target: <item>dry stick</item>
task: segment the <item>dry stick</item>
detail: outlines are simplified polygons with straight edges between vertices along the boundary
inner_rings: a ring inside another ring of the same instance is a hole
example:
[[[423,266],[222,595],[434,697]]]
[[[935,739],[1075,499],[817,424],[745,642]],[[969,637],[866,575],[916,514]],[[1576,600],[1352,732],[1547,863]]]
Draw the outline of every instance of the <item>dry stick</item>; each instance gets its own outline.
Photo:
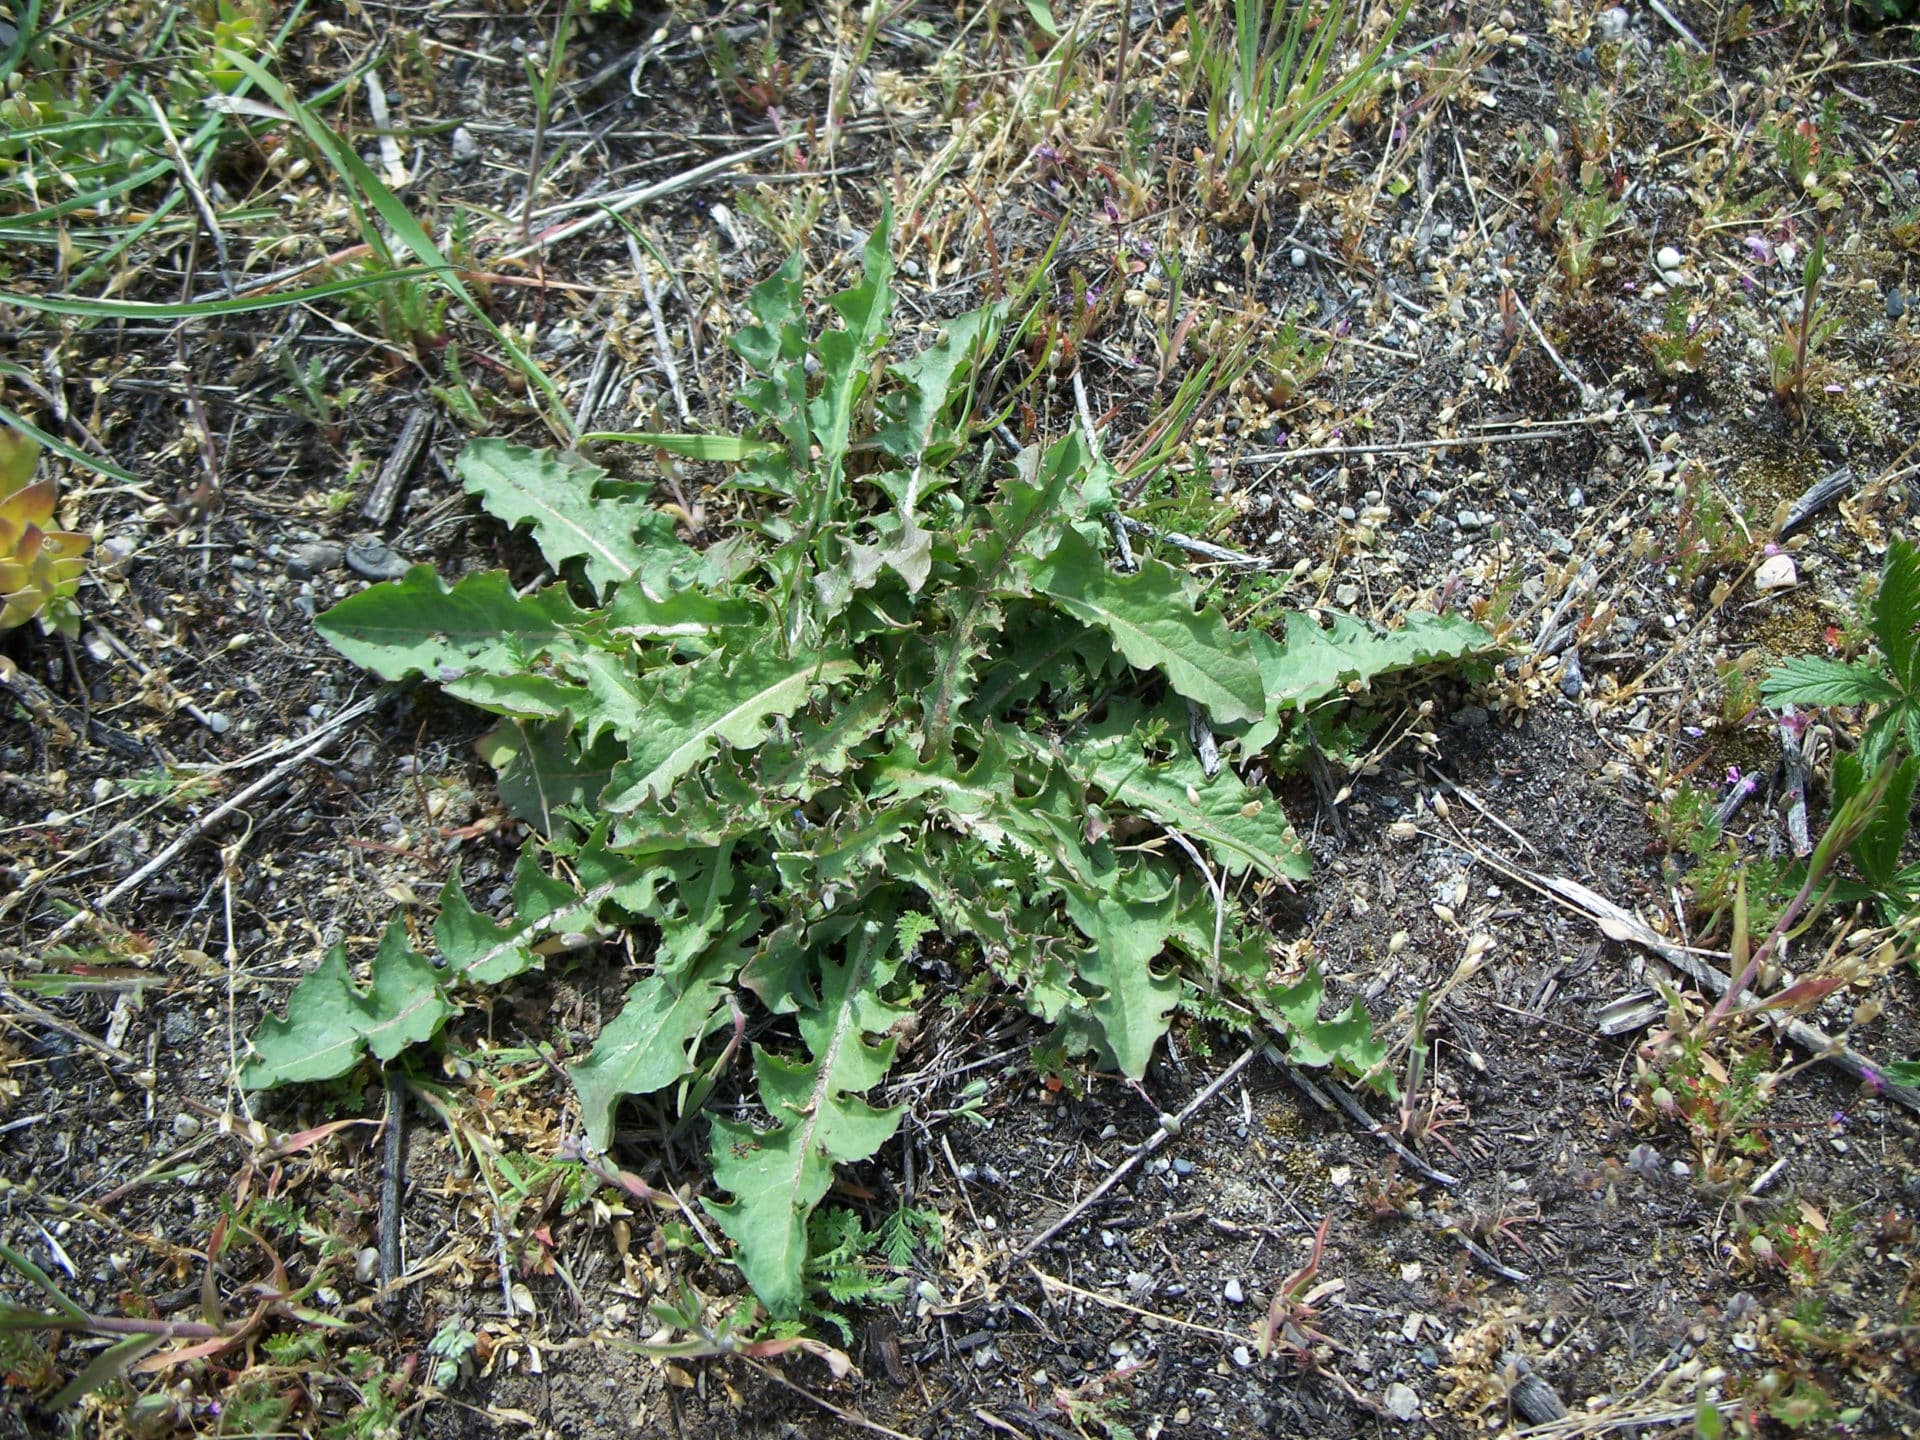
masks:
[[[1077,1220],[1090,1208],[1097,1203],[1142,1161],[1157,1151],[1170,1135],[1179,1133],[1188,1120],[1243,1071],[1260,1052],[1261,1046],[1250,1048],[1174,1117],[1171,1123],[1163,1116],[1158,1128],[1132,1151],[1096,1188],[1053,1223],[1012,1254],[1015,1260],[1024,1260]]]
[[[1704,51],[1708,49],[1691,30],[1660,0],[1648,0],[1649,7],[1680,37],[1692,45],[1695,49]]]
[[[383,1149],[382,1183],[378,1221],[378,1261],[381,1292],[380,1307],[390,1319],[398,1306],[399,1296],[395,1283],[401,1273],[401,1218],[402,1184],[405,1160],[404,1139],[404,1119],[406,1084],[403,1071],[391,1063],[384,1070],[387,1110]]]
[[[241,806],[278,785],[333,742],[336,732],[375,708],[380,698],[377,694],[347,708],[319,726],[305,738],[311,742],[257,780],[188,825],[173,842],[111,890],[94,909],[83,910],[70,917],[42,943],[48,947],[59,943],[81,926],[100,917],[108,909],[170,865],[210,828]]]
[[[173,132],[164,109],[149,95],[143,95],[154,117],[163,143],[215,250],[222,281],[229,297],[235,295],[235,283],[231,272],[227,245],[212,208],[187,156]]]
[[[652,323],[656,342],[656,358],[668,382],[681,423],[691,426],[692,417],[674,356],[674,347],[669,337],[657,289],[651,278],[637,239],[630,232],[627,236],[630,254],[639,278]]]
[[[914,1440],[914,1438],[840,1406],[788,1379],[772,1367],[747,1356],[741,1356],[743,1360],[765,1378],[815,1404],[844,1423],[895,1440]]]
[[[362,516],[376,526],[385,527],[395,514],[402,491],[434,429],[434,412],[431,406],[421,404],[411,410],[370,491],[362,506]]]
[[[719,157],[659,182],[634,188],[611,201],[599,196],[591,202],[596,209],[578,220],[559,227],[498,257],[502,261],[523,258],[544,246],[554,244],[605,224],[610,218],[637,206],[698,185],[729,170],[785,148],[794,143],[794,137],[783,136],[726,156]]]
[[[1119,522],[1127,531],[1147,536],[1201,559],[1219,563],[1254,568],[1267,566],[1270,562],[1265,559],[1176,532],[1159,532],[1146,523],[1130,516],[1121,516]]]
[[[1774,538],[1783,539],[1856,484],[1855,472],[1850,465],[1844,465],[1817,482],[1793,501]]]
[[[1575,881],[1538,874],[1441,832],[1423,829],[1418,833],[1450,845],[1594,922],[1608,938],[1643,946],[1717,996],[1723,995],[1731,983],[1725,974],[1695,957],[1694,953],[1659,936],[1643,920]],[[1808,1022],[1761,1013],[1766,1001],[1743,996],[1737,1005],[1740,1012],[1773,1026],[1805,1051],[1832,1064],[1914,1113],[1920,1114],[1920,1089],[1888,1081],[1879,1067],[1855,1053],[1843,1038],[1834,1037]]]
[[[52,1013],[20,995],[4,982],[0,982],[0,1001],[42,1026],[61,1034],[123,1065],[136,1066],[140,1063],[134,1055],[96,1036]],[[19,952],[0,951],[10,959]]]
[[[1291,460],[1373,454],[1397,454],[1439,449],[1482,446],[1504,443],[1523,443],[1573,437],[1586,433],[1577,427],[1560,427],[1485,433],[1473,436],[1449,437],[1378,444],[1327,446],[1251,453],[1232,460],[1234,466],[1280,463]]]
[[[1458,1178],[1432,1166],[1388,1131],[1373,1117],[1339,1084],[1330,1080],[1324,1088],[1279,1054],[1277,1048],[1268,1056],[1283,1068],[1294,1085],[1324,1110],[1331,1111],[1337,1106],[1344,1111],[1367,1133],[1393,1151],[1408,1167],[1428,1180],[1447,1188],[1457,1187],[1461,1182]]]

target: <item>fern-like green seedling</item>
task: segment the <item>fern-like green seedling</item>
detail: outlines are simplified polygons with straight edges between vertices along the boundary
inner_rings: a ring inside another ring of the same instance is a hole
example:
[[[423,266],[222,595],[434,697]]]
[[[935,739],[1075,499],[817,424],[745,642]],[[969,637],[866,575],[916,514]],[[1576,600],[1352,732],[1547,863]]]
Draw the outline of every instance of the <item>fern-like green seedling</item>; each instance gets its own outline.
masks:
[[[1869,772],[1898,745],[1909,755],[1920,755],[1920,606],[1920,553],[1910,541],[1897,540],[1889,547],[1877,593],[1867,616],[1876,647],[1871,655],[1847,661],[1815,656],[1795,656],[1782,663],[1760,684],[1763,698],[1775,705],[1872,707],[1874,711],[1861,742],[1861,759]]]
[[[1910,541],[1896,540],[1888,549],[1878,589],[1869,608],[1868,627],[1875,643],[1869,655],[1846,661],[1816,656],[1790,657],[1764,679],[1759,689],[1763,698],[1775,706],[1861,707],[1869,713],[1857,752],[1836,756],[1833,779],[1836,810],[1867,789],[1869,780],[1891,759],[1886,788],[1864,830],[1848,852],[1868,885],[1897,911],[1920,899],[1920,866],[1900,866],[1916,784],[1920,779],[1920,552]]]

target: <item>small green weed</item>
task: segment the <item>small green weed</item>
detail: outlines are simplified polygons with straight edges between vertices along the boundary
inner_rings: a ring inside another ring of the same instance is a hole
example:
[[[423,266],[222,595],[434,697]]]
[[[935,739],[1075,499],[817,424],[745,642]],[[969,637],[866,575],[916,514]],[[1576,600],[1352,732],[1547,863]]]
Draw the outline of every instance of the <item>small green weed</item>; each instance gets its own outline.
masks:
[[[1354,22],[1341,0],[1213,0],[1204,14],[1189,0],[1189,86],[1197,88],[1205,101],[1208,144],[1202,164],[1201,188],[1210,210],[1241,214],[1298,155],[1353,113],[1363,109],[1400,58],[1389,51],[1410,9],[1410,0],[1402,0],[1387,23],[1352,63],[1336,63],[1337,50]]]
[[[850,1244],[809,1225],[838,1164],[868,1159],[893,1136],[900,1114],[862,1099],[888,1072],[895,1027],[917,995],[913,959],[929,934],[1055,1027],[1059,1046],[1141,1079],[1181,997],[1180,962],[1291,1037],[1296,1059],[1367,1075],[1381,1053],[1362,1010],[1322,1020],[1320,976],[1274,985],[1264,943],[1233,898],[1236,887],[1305,877],[1306,855],[1270,792],[1201,761],[1186,741],[1197,712],[1244,758],[1270,752],[1305,714],[1382,675],[1483,650],[1486,634],[1461,617],[1415,616],[1397,633],[1294,617],[1283,641],[1232,629],[1183,572],[1152,558],[1121,574],[1103,556],[1117,475],[1074,435],[997,460],[980,452],[1000,413],[986,389],[1003,336],[1004,302],[950,320],[940,341],[908,358],[888,357],[889,224],[866,247],[863,278],[828,302],[840,324],[809,333],[798,254],[755,290],[734,348],[753,376],[739,398],[762,421],[757,434],[607,436],[737,468],[732,487],[751,507],[741,534],[702,553],[677,539],[672,519],[582,457],[476,440],[457,462],[465,483],[504,521],[529,523],[549,563],[572,580],[520,595],[496,572],[446,585],[425,568],[341,602],[319,625],[340,651],[394,679],[421,675],[503,719],[489,748],[507,805],[547,837],[522,855],[511,927],[475,914],[453,876],[433,936],[445,966],[427,960],[396,919],[374,960],[371,990],[355,987],[337,948],[256,1037],[250,1087],[320,1079],[431,1038],[453,1011],[461,983],[497,983],[540,963],[532,942],[552,928],[591,935],[642,920],[658,935],[651,968],[572,1073],[592,1152],[612,1144],[619,1101],[682,1085],[743,1004],[788,1018],[799,1044],[754,1050],[754,1079],[770,1126],[715,1119],[710,1154],[724,1202],[706,1202],[758,1296],[781,1322],[805,1310],[816,1243]],[[581,887],[547,874],[541,849],[563,861]]]
[[[1836,810],[1848,809],[1870,795],[1877,796],[1848,852],[1866,884],[1892,912],[1911,908],[1920,896],[1920,866],[1901,865],[1915,783],[1920,780],[1920,660],[1920,553],[1910,541],[1896,540],[1889,548],[1866,621],[1874,648],[1865,656],[1846,661],[1809,655],[1789,658],[1764,679],[1759,690],[1768,704],[1813,707],[1861,707],[1867,719],[1856,752],[1837,754],[1832,777]]]
[[[1787,320],[1769,348],[1769,380],[1773,395],[1797,417],[1803,434],[1810,414],[1812,394],[1817,390],[1823,373],[1822,354],[1843,325],[1843,320],[1823,299],[1827,271],[1825,234],[1816,234],[1804,260],[1797,312]]]

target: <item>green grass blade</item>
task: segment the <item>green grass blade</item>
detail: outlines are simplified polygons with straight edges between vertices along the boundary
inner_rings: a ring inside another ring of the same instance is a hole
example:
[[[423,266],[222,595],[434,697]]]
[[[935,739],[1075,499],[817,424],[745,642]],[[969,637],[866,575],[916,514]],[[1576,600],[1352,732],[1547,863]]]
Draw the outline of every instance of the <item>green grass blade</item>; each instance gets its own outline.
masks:
[[[68,1297],[43,1269],[27,1257],[4,1244],[0,1244],[0,1258],[23,1277],[45,1293],[59,1311],[68,1319],[82,1325],[90,1323],[91,1317],[82,1307]]]
[[[576,434],[570,414],[553,381],[483,309],[411,210],[374,172],[344,139],[297,99],[277,79],[250,57],[224,50],[218,53],[229,59],[296,122],[333,165],[350,191],[370,204],[393,233],[456,298],[543,397],[546,420],[558,440],[571,444]],[[377,237],[369,232],[369,243],[377,243]]]
[[[105,300],[0,292],[0,304],[51,314],[136,321],[156,321],[207,318],[286,307],[433,275],[429,266],[404,268],[376,275],[345,278],[295,290],[280,290],[216,300],[172,302],[147,302],[121,299]]]
[[[138,477],[110,462],[89,454],[68,442],[45,431],[8,407],[0,406],[0,425],[9,426],[29,435],[50,451],[85,469],[107,476],[124,484],[140,485]],[[0,367],[0,374],[13,367]]]

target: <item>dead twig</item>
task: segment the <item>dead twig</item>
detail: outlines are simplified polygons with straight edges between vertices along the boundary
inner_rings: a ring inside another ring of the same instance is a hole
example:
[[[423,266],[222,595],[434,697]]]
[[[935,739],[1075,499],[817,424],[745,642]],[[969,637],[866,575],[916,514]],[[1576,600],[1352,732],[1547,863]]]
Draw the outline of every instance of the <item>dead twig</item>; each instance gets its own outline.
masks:
[[[1177,1135],[1191,1117],[1210,1101],[1254,1059],[1262,1047],[1251,1047],[1174,1117],[1162,1116],[1159,1126],[1142,1142],[1092,1191],[1046,1228],[1013,1253],[1012,1259],[1024,1260],[1077,1220],[1116,1186],[1142,1161],[1156,1152],[1170,1136]]]
[[[1323,1110],[1332,1112],[1336,1107],[1343,1111],[1368,1134],[1391,1150],[1404,1164],[1427,1180],[1447,1188],[1456,1188],[1461,1182],[1458,1178],[1431,1165],[1397,1138],[1373,1117],[1338,1083],[1330,1080],[1324,1088],[1296,1066],[1286,1061],[1275,1046],[1268,1058],[1279,1064],[1295,1087]]]
[[[43,942],[48,948],[61,942],[82,926],[97,920],[126,896],[136,891],[152,877],[166,869],[210,829],[234,811],[277,786],[334,742],[339,731],[375,708],[381,698],[377,694],[352,705],[317,726],[305,739],[308,743],[258,779],[189,824],[175,840],[106,894],[93,908],[81,910],[65,921]]]
[[[35,1023],[65,1036],[105,1056],[121,1065],[135,1066],[140,1063],[135,1056],[67,1021],[20,995],[4,982],[0,980],[0,1000]],[[18,952],[6,950],[5,954],[11,964]]]

